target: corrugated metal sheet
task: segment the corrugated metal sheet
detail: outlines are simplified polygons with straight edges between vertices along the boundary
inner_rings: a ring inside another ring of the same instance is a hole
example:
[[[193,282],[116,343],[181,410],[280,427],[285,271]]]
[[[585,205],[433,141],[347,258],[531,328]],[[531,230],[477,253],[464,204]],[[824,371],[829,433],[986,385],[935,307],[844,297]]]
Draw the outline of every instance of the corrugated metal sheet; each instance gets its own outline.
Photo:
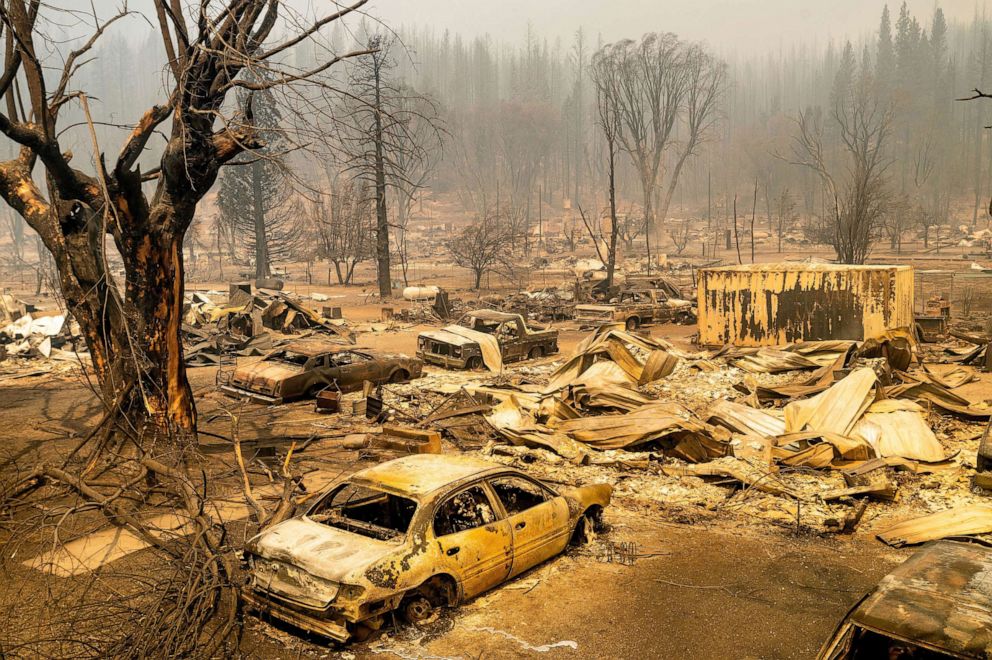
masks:
[[[722,267],[701,270],[698,289],[698,324],[701,343],[706,345],[771,346],[806,340],[846,339],[857,340],[879,336],[888,330],[910,327],[913,321],[914,284],[913,268],[909,266],[861,266],[783,263]]]

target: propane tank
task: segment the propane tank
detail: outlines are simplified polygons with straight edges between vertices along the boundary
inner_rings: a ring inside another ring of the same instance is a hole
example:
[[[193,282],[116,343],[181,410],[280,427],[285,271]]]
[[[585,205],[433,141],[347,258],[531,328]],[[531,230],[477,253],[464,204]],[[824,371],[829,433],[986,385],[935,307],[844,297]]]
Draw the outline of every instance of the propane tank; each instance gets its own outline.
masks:
[[[433,302],[440,290],[438,286],[431,285],[422,287],[411,286],[404,288],[402,295],[405,300],[414,301],[420,301]]]

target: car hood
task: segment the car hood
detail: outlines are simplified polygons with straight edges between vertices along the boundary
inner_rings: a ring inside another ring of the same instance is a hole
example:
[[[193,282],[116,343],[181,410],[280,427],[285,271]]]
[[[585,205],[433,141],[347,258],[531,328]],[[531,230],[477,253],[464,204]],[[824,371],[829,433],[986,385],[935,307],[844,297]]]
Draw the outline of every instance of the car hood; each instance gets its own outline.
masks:
[[[335,582],[348,582],[349,576],[366,568],[398,548],[396,542],[378,540],[342,530],[303,517],[289,519],[259,534],[248,543],[248,550],[265,558],[280,561],[298,567],[315,576]]]
[[[268,391],[272,390],[276,384],[303,372],[303,367],[289,364],[263,360],[253,364],[240,367],[236,369],[233,378],[234,383],[245,385],[252,389]]]
[[[458,346],[464,346],[477,344],[478,342],[472,340],[442,329],[443,330],[427,331],[423,332],[419,335],[436,341]]]

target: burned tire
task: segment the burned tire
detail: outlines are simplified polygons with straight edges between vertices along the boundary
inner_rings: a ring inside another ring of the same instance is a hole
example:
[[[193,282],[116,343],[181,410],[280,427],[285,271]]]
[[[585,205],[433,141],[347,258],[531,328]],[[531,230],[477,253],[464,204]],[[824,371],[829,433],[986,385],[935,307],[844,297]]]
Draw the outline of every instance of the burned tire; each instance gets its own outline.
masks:
[[[681,312],[676,315],[675,323],[681,325],[688,325],[695,322],[695,318],[691,313],[687,312]]]
[[[534,346],[536,347],[531,348],[527,357],[531,360],[541,359],[544,355],[544,351],[543,348],[539,346]]]
[[[420,625],[432,619],[436,613],[443,608],[457,604],[458,597],[456,584],[450,576],[442,575],[435,575],[417,588],[407,592],[396,611],[404,621],[412,625]]]
[[[635,331],[639,327],[640,323],[638,317],[632,317],[626,320],[626,329],[629,331]]]
[[[398,369],[392,373],[389,378],[389,383],[395,384],[405,382],[409,380],[409,375],[404,369]]]
[[[329,385],[326,383],[316,383],[318,384],[311,385],[309,389],[307,390],[306,397],[311,399],[315,399],[320,392],[325,389]]]
[[[469,358],[466,364],[467,369],[474,371],[481,371],[483,367],[483,361],[481,356],[473,356]]]
[[[413,625],[419,625],[431,618],[435,612],[435,608],[427,598],[426,596],[419,594],[414,594],[404,599],[401,603],[398,612],[403,620],[407,623]]]
[[[608,529],[603,520],[603,509],[597,506],[593,506],[586,510],[579,519],[576,525],[568,545],[577,546],[584,545],[595,539],[596,534],[605,532]]]

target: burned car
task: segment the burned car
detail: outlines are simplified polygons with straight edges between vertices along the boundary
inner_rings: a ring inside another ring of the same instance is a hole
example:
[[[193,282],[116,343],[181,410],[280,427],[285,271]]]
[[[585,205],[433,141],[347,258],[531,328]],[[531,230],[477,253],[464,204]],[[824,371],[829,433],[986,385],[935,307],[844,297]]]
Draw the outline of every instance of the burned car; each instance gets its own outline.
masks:
[[[675,323],[686,324],[696,322],[696,314],[690,301],[669,297],[664,291],[655,289],[628,289],[619,292],[609,303],[599,304],[583,304],[575,306],[575,319],[588,324],[623,323],[628,330],[634,330],[640,326],[655,323]]]
[[[321,390],[329,386],[345,391],[359,389],[366,380],[374,383],[401,382],[421,377],[423,364],[421,360],[400,354],[387,354],[376,351],[314,340],[301,340],[288,343],[254,363],[238,367],[227,384],[221,387],[222,392],[236,398],[246,398],[260,403],[275,404],[294,399],[313,397]]]
[[[420,454],[392,460],[358,472],[320,496],[304,514],[278,524],[249,540],[246,551],[250,580],[243,593],[244,600],[257,612],[341,642],[379,628],[386,613],[396,611],[408,622],[417,623],[432,615],[436,608],[453,605],[473,597],[562,552],[572,540],[580,542],[589,531],[600,526],[603,508],[609,504],[613,488],[605,483],[557,490],[515,469],[463,456]]]
[[[521,315],[487,310],[468,311],[456,324],[438,330],[422,332],[418,338],[417,356],[426,362],[450,368],[476,370],[486,366],[495,371],[494,362],[506,362],[527,359],[536,359],[558,352],[558,329],[540,329],[528,327]]]
[[[927,545],[882,579],[872,591],[853,607],[818,655],[819,660],[857,660],[873,658],[992,658],[992,549],[974,542],[945,540]]]

